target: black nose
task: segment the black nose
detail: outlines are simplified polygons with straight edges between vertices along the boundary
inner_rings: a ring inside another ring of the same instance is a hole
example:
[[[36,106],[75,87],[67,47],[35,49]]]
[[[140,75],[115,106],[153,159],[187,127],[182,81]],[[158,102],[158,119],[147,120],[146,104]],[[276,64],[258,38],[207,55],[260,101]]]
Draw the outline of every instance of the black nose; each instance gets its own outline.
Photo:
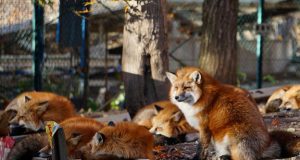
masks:
[[[291,108],[287,108],[284,110],[288,111],[291,111]]]
[[[179,98],[179,96],[175,96],[175,99],[178,100]]]

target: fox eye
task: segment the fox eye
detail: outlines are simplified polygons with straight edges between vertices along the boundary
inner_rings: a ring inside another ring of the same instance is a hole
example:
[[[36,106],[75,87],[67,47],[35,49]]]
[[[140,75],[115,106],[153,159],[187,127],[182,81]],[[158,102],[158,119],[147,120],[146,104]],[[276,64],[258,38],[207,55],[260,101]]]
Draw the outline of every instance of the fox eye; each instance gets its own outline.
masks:
[[[177,90],[178,88],[178,86],[173,87]]]
[[[191,87],[189,86],[185,86],[184,89],[191,89]]]

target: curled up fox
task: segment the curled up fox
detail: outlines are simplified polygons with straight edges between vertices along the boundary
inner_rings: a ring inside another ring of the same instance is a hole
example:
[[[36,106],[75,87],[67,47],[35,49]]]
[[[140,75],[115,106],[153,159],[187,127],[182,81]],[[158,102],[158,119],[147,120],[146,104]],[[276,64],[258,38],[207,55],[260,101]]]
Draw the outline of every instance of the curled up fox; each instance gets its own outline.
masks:
[[[187,67],[179,70],[174,74],[167,72],[167,76],[172,85],[170,91],[170,99],[182,112],[190,125],[199,131],[200,142],[202,147],[201,154],[201,159],[207,159],[208,149],[209,144],[212,143],[216,151],[216,154],[219,159],[246,160],[252,160],[276,158],[280,157],[285,154],[283,149],[286,144],[278,142],[288,140],[284,138],[280,139],[276,138],[280,136],[280,132],[270,135],[265,125],[262,117],[259,111],[253,102],[246,96],[235,91],[234,87],[222,84],[200,69],[191,67]],[[296,138],[297,143],[293,144],[297,148],[293,148],[293,154],[299,153],[300,147],[299,138]]]

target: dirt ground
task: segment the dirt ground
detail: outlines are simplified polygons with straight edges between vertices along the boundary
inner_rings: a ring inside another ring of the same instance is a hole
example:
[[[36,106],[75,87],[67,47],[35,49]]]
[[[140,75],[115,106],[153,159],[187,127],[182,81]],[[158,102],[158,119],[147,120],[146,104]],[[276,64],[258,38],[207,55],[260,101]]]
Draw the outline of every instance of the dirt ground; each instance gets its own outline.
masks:
[[[269,130],[269,131],[276,130],[282,130],[289,131],[296,134],[300,135],[300,111],[295,111],[297,112],[288,112],[284,113],[280,112],[276,113],[272,113],[264,115],[264,120]],[[155,147],[155,158],[158,160],[192,160],[195,155],[197,146],[197,142],[187,142],[185,143],[179,143],[174,145],[158,146]],[[283,159],[281,160],[300,160],[300,156],[299,154],[299,156]],[[211,148],[210,156],[209,159],[216,160],[216,159],[213,155],[215,154],[214,153]]]

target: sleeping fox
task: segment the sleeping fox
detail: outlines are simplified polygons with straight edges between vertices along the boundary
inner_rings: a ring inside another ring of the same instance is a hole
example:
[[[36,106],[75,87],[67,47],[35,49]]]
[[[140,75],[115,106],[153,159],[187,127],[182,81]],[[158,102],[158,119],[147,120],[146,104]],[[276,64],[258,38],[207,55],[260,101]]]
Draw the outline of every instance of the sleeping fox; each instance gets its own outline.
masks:
[[[274,91],[270,97],[269,97],[265,106],[264,109],[266,113],[275,112],[279,111],[279,106],[280,106],[282,102],[282,98],[285,94],[292,86],[290,85],[286,85],[284,86],[279,88]]]
[[[66,120],[60,123],[60,126],[63,128],[67,147],[68,156],[71,158],[80,158],[81,154],[81,150],[83,146],[87,145],[87,143],[91,141],[94,134],[106,125],[93,119],[81,117],[74,117]],[[48,143],[46,134],[34,134],[34,135],[27,137],[16,144],[12,151],[9,155],[9,159],[13,160],[14,159],[31,159],[33,155],[37,153],[37,152],[50,153],[51,149]]]
[[[170,91],[170,99],[182,112],[190,125],[199,131],[201,146],[202,144],[201,159],[206,159],[208,154],[208,146],[212,141],[217,154],[218,159],[246,160],[250,160],[277,158],[282,154],[283,150],[278,141],[270,136],[259,111],[255,104],[246,96],[235,91],[235,88],[222,84],[213,78],[201,69],[192,67],[186,67],[179,70],[175,74],[167,72],[167,76],[172,85]],[[298,147],[298,154],[300,150]]]
[[[161,101],[155,102],[144,107],[140,109],[134,117],[132,121],[137,124],[144,126],[148,129],[149,129],[153,126],[152,125],[151,121],[154,116],[158,114],[158,112],[159,112],[165,108],[171,106],[169,107],[173,107],[176,106],[169,101],[170,100],[164,100],[166,101]]]
[[[174,105],[171,106],[166,108],[159,112],[158,113],[157,115],[152,118],[152,126],[150,130],[150,132],[158,135],[162,135],[169,138],[174,138],[180,135],[196,132],[196,130],[189,125],[184,116],[182,112]]]
[[[144,127],[130,122],[119,122],[114,125],[105,127],[99,130],[94,136],[92,140],[83,150],[85,150],[85,155],[89,155],[87,159],[108,159],[104,157],[116,157],[119,159],[133,159],[146,158],[151,160],[155,159],[152,152],[153,146],[153,137],[151,133]]]
[[[19,95],[10,102],[7,106],[5,110],[7,111],[10,110],[18,110],[19,107],[23,107],[25,103],[29,102],[31,100],[41,99],[48,100],[52,99],[58,96],[59,95],[53,94],[55,93],[45,92],[30,91],[28,92],[24,92]]]
[[[25,96],[20,99],[24,98],[26,103],[22,103],[22,106],[17,106],[12,109],[16,109],[17,113],[15,117],[9,122],[11,123],[16,123],[20,125],[24,125],[25,127],[30,129],[36,131],[44,127],[44,122],[47,121],[54,121],[58,123],[66,119],[71,117],[76,116],[75,109],[73,105],[67,98],[53,94],[45,94],[48,96],[42,97],[37,97],[33,99],[32,98],[34,97],[29,97]],[[36,93],[32,94],[36,96]]]
[[[292,86],[289,90],[288,89],[282,97],[281,99],[282,101],[281,106],[280,104],[279,109],[288,110],[296,110],[300,109],[300,85],[296,85]]]

